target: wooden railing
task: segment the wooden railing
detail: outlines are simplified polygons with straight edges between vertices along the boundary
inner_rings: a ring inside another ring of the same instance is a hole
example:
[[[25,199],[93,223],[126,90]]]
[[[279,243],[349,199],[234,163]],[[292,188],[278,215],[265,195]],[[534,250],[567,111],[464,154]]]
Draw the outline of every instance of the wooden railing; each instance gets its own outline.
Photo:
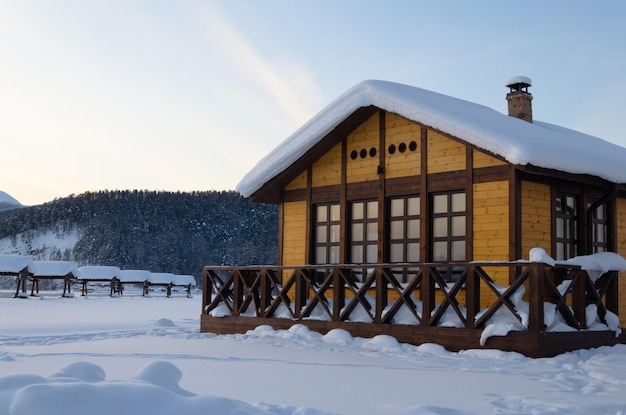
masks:
[[[440,326],[452,317],[456,322],[456,327],[483,329],[495,315],[506,311],[530,331],[543,331],[546,327],[544,320],[544,308],[551,303],[566,324],[576,329],[587,329],[586,309],[591,303],[596,306],[599,319],[604,323],[607,311],[618,314],[617,272],[610,271],[593,281],[585,271],[574,265],[558,265],[553,267],[540,263],[518,262],[472,262],[451,264],[433,263],[350,265],[281,267],[277,266],[217,267],[206,266],[203,271],[203,313],[216,316],[241,316],[300,320],[353,321],[388,324],[410,324],[424,326]],[[441,271],[454,268],[455,282],[449,283]],[[508,282],[508,286],[494,281],[496,275]],[[520,300],[520,290],[526,291]]]

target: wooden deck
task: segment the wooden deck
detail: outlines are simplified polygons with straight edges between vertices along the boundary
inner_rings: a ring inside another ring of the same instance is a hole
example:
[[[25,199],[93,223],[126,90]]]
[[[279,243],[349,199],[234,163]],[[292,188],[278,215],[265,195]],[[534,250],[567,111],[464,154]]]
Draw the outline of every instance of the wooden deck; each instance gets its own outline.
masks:
[[[571,350],[626,343],[626,335],[616,336],[616,332],[598,324],[589,331],[587,325],[587,306],[597,309],[598,323],[610,324],[610,315],[618,313],[618,272],[610,271],[593,281],[585,271],[574,265],[549,266],[539,263],[515,262],[474,262],[447,264],[384,264],[288,267],[205,267],[203,271],[203,312],[201,318],[201,332],[242,333],[262,324],[283,330],[295,324],[303,324],[313,330],[324,333],[337,328],[348,330],[353,336],[370,337],[382,334],[394,336],[398,341],[414,344],[437,343],[453,351],[474,348],[492,348],[519,352],[532,357],[552,356]],[[482,331],[504,315],[516,329],[503,336],[491,336],[481,345]],[[543,312],[553,310],[562,322],[561,331],[548,331]],[[509,285],[504,287],[494,282],[492,275],[507,276]],[[454,282],[446,282],[444,270],[455,269]]]

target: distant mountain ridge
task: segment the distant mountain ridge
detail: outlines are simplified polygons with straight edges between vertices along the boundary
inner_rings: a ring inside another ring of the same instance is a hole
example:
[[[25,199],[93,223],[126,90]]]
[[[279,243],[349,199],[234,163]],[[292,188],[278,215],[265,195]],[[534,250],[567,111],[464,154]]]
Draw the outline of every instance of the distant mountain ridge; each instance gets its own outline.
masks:
[[[7,193],[3,191],[0,191],[0,212],[3,211],[15,209],[23,207],[23,205],[18,201]]]
[[[0,212],[0,254],[32,255],[35,260],[72,260],[81,265],[113,265],[125,269],[144,269],[154,272],[167,272],[200,276],[203,265],[230,265],[275,264],[277,259],[278,209],[273,205],[254,204],[235,191],[211,192],[156,192],[135,190],[90,192],[59,199],[41,205]]]

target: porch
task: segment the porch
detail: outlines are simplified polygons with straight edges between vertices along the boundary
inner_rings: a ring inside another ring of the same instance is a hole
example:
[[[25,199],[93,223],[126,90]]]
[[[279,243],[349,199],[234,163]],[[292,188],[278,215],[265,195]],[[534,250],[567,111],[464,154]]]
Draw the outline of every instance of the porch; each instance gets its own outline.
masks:
[[[617,337],[618,291],[618,271],[609,271],[594,279],[579,266],[563,263],[551,266],[542,263],[517,261],[510,262],[428,263],[345,265],[320,266],[204,267],[201,331],[224,334],[245,332],[261,325],[269,325],[277,329],[286,329],[295,324],[302,324],[323,334],[333,329],[343,329],[358,337],[389,335],[400,341],[413,344],[437,343],[453,351],[474,348],[487,348],[515,351],[531,357],[553,356],[567,351],[626,342],[624,333]],[[507,285],[495,281],[508,281]]]

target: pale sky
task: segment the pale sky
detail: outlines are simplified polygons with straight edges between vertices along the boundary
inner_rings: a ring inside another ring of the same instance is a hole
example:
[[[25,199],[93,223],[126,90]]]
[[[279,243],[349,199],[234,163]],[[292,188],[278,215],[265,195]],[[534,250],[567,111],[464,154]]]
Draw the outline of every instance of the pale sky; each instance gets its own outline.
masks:
[[[27,206],[87,191],[136,189],[180,191],[203,190],[231,190],[255,163],[335,98],[363,79],[379,79],[403,83],[482,104],[505,113],[506,80],[518,74],[532,78],[533,118],[578,130],[626,146],[622,117],[626,112],[626,1],[503,1],[236,0],[205,1],[121,0],[115,1],[65,0],[0,0],[0,188]]]

